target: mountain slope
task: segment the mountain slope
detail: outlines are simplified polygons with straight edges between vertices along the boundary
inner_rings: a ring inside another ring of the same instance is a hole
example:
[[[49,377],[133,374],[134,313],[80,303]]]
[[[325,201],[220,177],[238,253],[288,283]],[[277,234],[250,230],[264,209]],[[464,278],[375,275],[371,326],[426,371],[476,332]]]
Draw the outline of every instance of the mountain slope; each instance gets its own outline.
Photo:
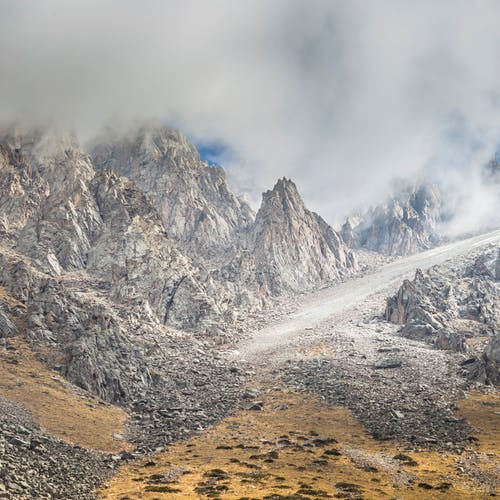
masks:
[[[107,400],[127,404],[150,390],[153,403],[157,389],[170,383],[164,367],[158,368],[160,352],[151,354],[151,344],[172,341],[169,328],[173,327],[213,337],[213,341],[240,328],[240,320],[274,305],[273,298],[285,293],[302,292],[335,279],[355,269],[354,259],[337,234],[320,217],[306,209],[292,181],[282,180],[266,195],[254,225],[252,211],[229,191],[221,168],[209,168],[201,162],[194,149],[182,136],[165,128],[145,132],[128,148],[116,149],[106,166],[96,170],[91,157],[84,152],[73,135],[49,128],[26,129],[11,128],[0,133],[0,213],[4,238],[0,247],[0,286],[24,307],[11,310],[0,308],[2,336],[23,333],[30,342],[51,346],[45,361],[75,384]],[[173,209],[160,215],[153,203],[154,197],[164,208],[169,199],[158,187],[162,182],[174,198]],[[112,170],[113,164],[119,171],[128,168],[134,176],[144,167],[147,174],[138,179],[150,192]],[[202,212],[210,215],[201,226],[191,224]],[[226,261],[218,266],[203,266],[214,257]],[[186,334],[183,349],[190,349],[195,339]],[[184,253],[196,250],[199,265]],[[186,225],[176,225],[182,211]],[[178,241],[169,238],[169,230]]]

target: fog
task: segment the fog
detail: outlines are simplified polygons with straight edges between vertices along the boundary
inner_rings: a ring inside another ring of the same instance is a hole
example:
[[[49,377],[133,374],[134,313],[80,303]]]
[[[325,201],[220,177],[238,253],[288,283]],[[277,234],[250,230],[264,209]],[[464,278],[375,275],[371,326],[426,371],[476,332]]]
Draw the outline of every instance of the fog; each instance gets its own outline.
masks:
[[[227,168],[234,187],[257,205],[262,191],[271,187],[278,177],[287,176],[295,181],[309,206],[335,224],[352,210],[384,198],[394,177],[410,177],[420,171],[445,185],[461,211],[449,231],[469,230],[497,210],[497,194],[479,182],[478,168],[494,154],[500,138],[500,38],[498,34],[500,2],[466,0],[416,1],[246,0],[141,0],[0,0],[0,122],[58,121],[77,130],[83,141],[90,139],[107,122],[125,123],[139,119],[157,119],[184,132],[199,145],[218,145],[216,160]]]

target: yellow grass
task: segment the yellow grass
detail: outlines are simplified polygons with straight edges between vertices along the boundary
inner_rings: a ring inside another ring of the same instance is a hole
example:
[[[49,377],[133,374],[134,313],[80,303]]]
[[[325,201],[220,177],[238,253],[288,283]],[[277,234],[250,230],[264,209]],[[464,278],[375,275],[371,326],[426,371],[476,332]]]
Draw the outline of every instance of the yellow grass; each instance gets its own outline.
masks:
[[[499,445],[493,438],[498,419],[493,412],[476,411],[475,401],[479,403],[484,396],[474,395],[464,403],[462,412],[474,422],[482,424],[478,432],[479,444],[470,446],[478,451],[485,445],[484,461],[475,463],[470,471],[463,467],[464,458],[471,452],[459,454],[406,450],[398,443],[376,441],[370,437],[348,410],[341,408],[331,408],[311,396],[297,394],[287,390],[277,390],[265,396],[264,412],[244,411],[228,418],[203,434],[173,446],[166,452],[158,453],[147,459],[124,466],[99,494],[106,499],[186,499],[193,498],[260,499],[280,494],[284,498],[353,498],[376,499],[488,499],[495,479],[495,462],[498,467]],[[406,455],[417,463],[410,465],[394,458],[398,454]],[[317,436],[334,440],[324,445],[314,445],[313,441]],[[274,409],[278,405],[288,405],[283,409]],[[422,488],[421,482],[434,488]]]
[[[105,403],[68,383],[64,378],[48,370],[44,364],[36,359],[35,355],[25,343],[19,339],[9,339],[15,350],[0,350],[0,395],[7,399],[21,403],[32,415],[45,431],[68,442],[87,448],[102,451],[114,452],[131,447],[124,440],[115,438],[112,434],[122,434],[127,415],[123,410]]]

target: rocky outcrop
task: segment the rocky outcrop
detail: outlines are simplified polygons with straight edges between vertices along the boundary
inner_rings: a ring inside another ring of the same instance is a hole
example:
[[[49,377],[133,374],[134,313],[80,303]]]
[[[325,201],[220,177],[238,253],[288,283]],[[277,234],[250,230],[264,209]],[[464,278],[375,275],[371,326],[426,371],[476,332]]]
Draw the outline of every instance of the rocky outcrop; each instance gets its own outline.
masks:
[[[2,337],[6,338],[7,337],[13,336],[18,333],[18,329],[14,322],[11,319],[8,314],[0,310],[0,332],[2,333]]]
[[[402,325],[401,334],[407,337],[428,342],[439,348],[470,354],[472,362],[467,363],[467,368],[474,378],[483,382],[498,383],[499,352],[498,333],[500,325],[500,286],[495,276],[498,258],[498,253],[496,249],[483,254],[477,255],[465,263],[451,267],[443,266],[433,268],[425,272],[418,270],[413,281],[405,280],[395,295],[387,299],[385,317],[387,321]]]
[[[363,248],[388,255],[409,255],[433,247],[441,241],[436,227],[440,220],[444,216],[441,195],[437,187],[426,182],[409,188],[403,189],[402,192],[392,197],[384,204],[374,207],[364,214],[349,217],[342,228],[341,234],[352,248]]]
[[[10,314],[10,322],[22,324],[24,334],[28,340],[44,343],[51,347],[48,364],[59,371],[75,384],[95,394],[108,401],[126,401],[137,391],[144,390],[150,381],[146,362],[143,356],[136,351],[128,335],[128,328],[107,303],[91,289],[85,292],[76,292],[59,280],[36,270],[24,261],[21,256],[0,252],[0,284],[9,295],[25,307]]]
[[[0,248],[0,283],[6,294],[22,306],[19,310],[2,310],[0,316],[1,338],[21,332],[32,342],[50,346],[47,364],[67,377],[69,381],[109,401],[130,402],[152,385],[150,364],[134,336],[154,332],[163,333],[163,324],[205,332],[209,331],[214,323],[226,321],[215,303],[221,295],[216,285],[211,288],[217,292],[210,296],[202,280],[206,280],[187,257],[181,254],[166,234],[160,217],[148,198],[134,183],[108,170],[96,175],[90,157],[84,154],[74,140],[48,130],[35,130],[20,136],[13,132],[0,137],[3,155],[1,181],[11,180],[0,185],[0,206],[4,209],[2,227],[8,237],[3,239]],[[16,181],[23,189],[12,190]]]
[[[496,333],[492,338],[486,347],[483,353],[475,359],[471,358],[466,365],[470,377],[482,383],[494,385],[500,385],[500,334]]]
[[[85,257],[90,245],[90,240],[99,222],[99,214],[88,191],[88,182],[94,177],[94,171],[90,157],[81,151],[75,138],[70,134],[47,128],[33,129],[22,131],[12,128],[0,135],[0,146],[6,155],[7,160],[0,176],[0,209],[3,220],[7,222],[7,231],[17,237],[17,247],[19,251],[36,259],[42,268],[57,273],[63,269],[77,269],[85,266]]]
[[[443,316],[450,312],[454,299],[452,287],[449,285],[442,288],[443,282],[437,283],[419,269],[416,272],[414,281],[405,280],[395,296],[388,298],[385,315],[387,320],[397,324],[405,325],[410,323],[424,325],[428,326],[434,329],[442,328],[446,322],[448,316]]]
[[[158,214],[142,191],[133,183],[111,171],[105,171],[94,179],[91,186],[102,223],[100,229],[88,254],[87,271],[110,283],[111,296],[119,302],[134,305],[143,312],[146,319],[182,328],[202,328],[204,320],[221,315],[215,301],[209,296],[202,283],[197,277],[197,272],[189,258],[182,255],[168,238]]]
[[[484,352],[482,361],[484,365],[485,381],[489,381],[490,383],[500,385],[500,336],[497,332],[488,344]]]
[[[330,282],[356,269],[356,263],[353,255],[347,248],[342,239],[320,216],[306,209],[294,183],[284,177],[278,181],[272,190],[265,192],[251,234],[251,246],[262,281],[267,284],[272,293],[278,294],[284,291],[298,292],[318,284]]]
[[[195,147],[181,134],[161,125],[147,124],[135,129],[127,135],[120,136],[112,132],[97,141],[92,154],[96,167],[101,170],[108,168],[134,181],[148,195],[159,212],[168,236],[185,253],[196,260],[207,260],[228,252],[238,241],[240,236],[253,223],[254,215],[249,205],[234,195],[228,186],[224,170],[218,166],[211,166],[201,160]]]

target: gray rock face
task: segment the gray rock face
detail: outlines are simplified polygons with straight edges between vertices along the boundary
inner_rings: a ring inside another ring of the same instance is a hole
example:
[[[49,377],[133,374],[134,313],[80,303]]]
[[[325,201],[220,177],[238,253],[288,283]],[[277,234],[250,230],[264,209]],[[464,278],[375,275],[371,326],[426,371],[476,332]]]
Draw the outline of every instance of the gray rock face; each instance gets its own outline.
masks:
[[[149,382],[147,365],[142,355],[136,351],[127,333],[127,326],[101,298],[92,290],[83,293],[72,290],[62,282],[46,274],[37,271],[23,261],[22,257],[0,252],[0,284],[10,296],[25,304],[25,308],[11,315],[11,321],[17,318],[24,326],[23,330],[27,338],[32,341],[43,342],[51,346],[51,359],[47,360],[50,366],[60,365],[60,370],[70,381],[108,401],[125,401],[137,391],[145,388]]]
[[[499,364],[498,335],[500,320],[500,286],[495,276],[499,252],[495,249],[474,257],[450,269],[445,266],[435,267],[424,273],[418,269],[413,281],[405,280],[395,295],[387,299],[385,314],[386,320],[402,325],[401,334],[407,337],[432,343],[438,348],[471,354],[477,358],[475,363],[468,367],[472,377],[483,382],[498,383],[499,378],[498,371]]]
[[[18,329],[11,319],[8,314],[0,310],[0,331],[5,339],[7,337],[13,336],[18,333]]]
[[[485,380],[489,381],[493,384],[500,385],[500,336],[497,332],[497,334],[493,336],[491,340],[488,344],[484,352],[483,357],[484,374]]]
[[[23,326],[23,332],[30,341],[50,344],[53,355],[47,362],[61,371],[70,381],[108,401],[130,401],[152,383],[149,364],[132,334],[160,331],[163,324],[204,331],[204,321],[222,319],[216,305],[198,278],[199,271],[192,265],[191,260],[180,253],[166,235],[160,218],[149,200],[133,183],[109,171],[96,175],[90,158],[79,150],[76,142],[47,131],[35,131],[23,136],[7,135],[0,137],[4,161],[0,179],[13,181],[1,183],[0,200],[8,238],[3,240],[0,250],[0,283],[9,295],[25,306],[22,311],[2,313],[0,336],[9,336],[16,332],[18,319]],[[12,183],[20,179],[22,186],[17,199],[12,193]]]
[[[195,147],[181,134],[162,126],[149,124],[138,128],[127,137],[114,136],[102,138],[94,148],[92,155],[97,169],[109,168],[132,180],[149,196],[162,218],[168,237],[178,245],[180,249],[195,260],[215,257],[230,250],[253,221],[254,215],[250,207],[231,192],[227,183],[224,170],[217,166],[210,166],[201,160]]]
[[[343,275],[356,269],[356,262],[352,253],[348,250],[341,237],[318,215],[306,209],[294,183],[284,178],[278,181],[272,190],[263,194],[263,200],[252,229],[250,244],[263,280],[274,294],[286,290],[295,292],[309,288],[320,283],[324,283],[338,279]]]
[[[138,304],[158,322],[184,328],[193,328],[202,324],[206,316],[215,316],[219,313],[214,302],[206,293],[189,258],[182,255],[168,238],[160,218],[148,198],[131,182],[108,171],[96,176],[90,157],[80,151],[75,141],[46,132],[40,136],[33,133],[26,138],[4,138],[5,148],[11,148],[23,161],[14,165],[9,163],[9,170],[18,169],[20,177],[31,171],[37,172],[32,183],[25,183],[24,196],[29,202],[19,203],[16,215],[18,221],[25,221],[24,225],[9,221],[9,226],[17,235],[16,250],[32,258],[42,272],[57,276],[67,271],[85,270],[110,285],[112,296],[119,302],[127,301]],[[10,188],[0,192],[0,199],[7,208],[12,197]]]
[[[119,177],[111,171],[106,171],[95,178],[91,185],[102,222],[102,226],[88,254],[87,269],[100,278],[110,282],[112,296],[120,303],[134,304],[151,314],[145,314],[148,319],[155,318],[158,322],[182,328],[194,328],[201,325],[206,318],[218,315],[219,311],[215,302],[209,296],[201,282],[197,277],[197,272],[190,260],[181,254],[166,235],[161,220],[144,194],[131,182],[124,178]]]
[[[41,266],[54,272],[60,272],[61,268],[76,269],[84,266],[86,252],[91,244],[89,240],[99,221],[99,217],[88,191],[87,184],[95,174],[90,158],[80,150],[75,138],[68,133],[47,129],[33,129],[23,132],[14,129],[10,129],[0,134],[0,148],[4,153],[4,160],[0,178],[0,214],[7,223],[8,231],[17,235],[17,247],[21,252],[36,258]]]
[[[436,228],[440,219],[444,216],[441,195],[437,187],[429,184],[424,183],[406,189],[383,204],[376,207],[361,216],[355,216],[349,217],[343,226],[341,233],[347,243],[353,248],[364,248],[389,255],[407,255],[433,247],[441,241]]]
[[[444,327],[447,320],[446,314],[452,308],[449,300],[453,301],[453,294],[452,289],[449,285],[442,288],[443,282],[435,283],[428,275],[427,277],[419,268],[413,281],[405,280],[399,289],[396,295],[388,299],[385,313],[386,319],[394,323],[405,325],[409,324],[429,327],[434,330]]]
[[[482,355],[467,359],[464,363],[464,371],[468,374],[471,379],[487,384],[496,385],[500,385],[500,336],[497,332],[491,339],[487,345]]]
[[[494,270],[495,275],[495,279],[498,281],[500,281],[500,249],[499,249],[496,260],[495,265],[495,272]]]

